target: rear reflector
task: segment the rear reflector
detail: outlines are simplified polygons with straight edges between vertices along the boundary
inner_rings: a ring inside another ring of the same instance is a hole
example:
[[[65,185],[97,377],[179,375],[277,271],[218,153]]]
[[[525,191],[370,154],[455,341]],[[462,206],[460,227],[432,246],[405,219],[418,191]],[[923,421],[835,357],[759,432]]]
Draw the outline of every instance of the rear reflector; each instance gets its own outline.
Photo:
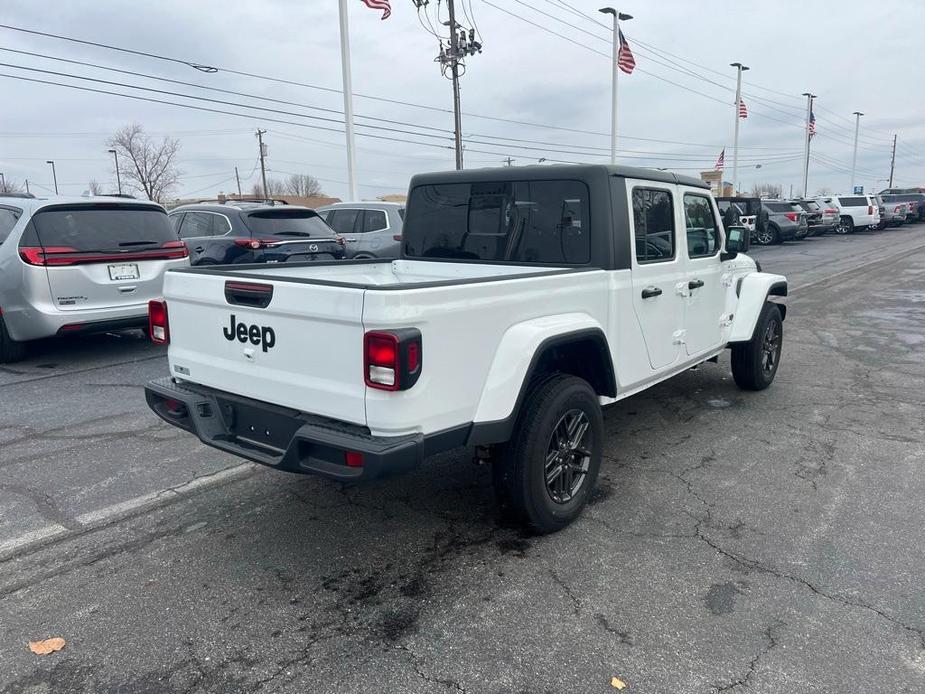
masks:
[[[350,467],[363,467],[364,463],[364,457],[362,452],[352,451],[345,451],[344,457],[346,465]]]
[[[169,344],[170,338],[167,305],[165,300],[151,300],[148,305],[149,325],[149,334],[151,341],[157,344]]]

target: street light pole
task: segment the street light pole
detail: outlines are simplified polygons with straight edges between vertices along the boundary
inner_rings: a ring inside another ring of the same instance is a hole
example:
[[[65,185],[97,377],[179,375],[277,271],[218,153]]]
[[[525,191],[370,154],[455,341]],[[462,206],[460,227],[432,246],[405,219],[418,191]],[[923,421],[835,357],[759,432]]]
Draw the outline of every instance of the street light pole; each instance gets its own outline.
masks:
[[[53,175],[55,194],[57,195],[59,194],[57,180],[56,175],[55,162],[52,160],[47,160],[46,163],[51,165]]]
[[[612,46],[612,105],[611,142],[611,163],[615,165],[617,158],[617,137],[618,115],[618,86],[620,38],[620,21],[632,20],[632,15],[621,13],[610,7],[600,8],[599,12],[612,15],[613,19]]]
[[[853,154],[851,172],[851,191],[853,192],[855,184],[857,154],[859,130],[859,120],[863,113],[857,111],[853,113],[856,117],[856,124],[854,136]]]
[[[121,197],[123,191],[122,190],[120,174],[118,161],[117,150],[111,148],[108,152],[113,154],[115,163],[115,170],[117,181],[117,185],[118,193]]]
[[[740,123],[741,85],[743,72],[749,70],[749,68],[738,62],[730,64],[737,69],[737,85],[736,89],[735,114],[734,140],[733,151],[733,174],[732,178],[733,184],[733,196],[735,196],[737,187],[738,155],[738,144]],[[721,179],[720,184],[721,192],[723,187]]]

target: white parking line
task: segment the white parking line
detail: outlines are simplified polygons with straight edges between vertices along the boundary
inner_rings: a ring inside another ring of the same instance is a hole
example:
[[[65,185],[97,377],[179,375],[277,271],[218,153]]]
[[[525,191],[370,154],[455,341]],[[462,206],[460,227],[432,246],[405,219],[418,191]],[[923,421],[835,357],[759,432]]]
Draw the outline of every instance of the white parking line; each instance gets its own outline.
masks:
[[[121,519],[139,514],[150,509],[178,500],[202,490],[249,476],[256,467],[253,463],[245,462],[212,474],[204,475],[175,487],[145,494],[96,510],[79,515],[74,519],[81,527],[76,530],[69,530],[60,524],[50,524],[11,539],[0,542],[0,561],[8,559],[15,555],[25,553],[51,541],[69,535],[77,534],[100,527]]]

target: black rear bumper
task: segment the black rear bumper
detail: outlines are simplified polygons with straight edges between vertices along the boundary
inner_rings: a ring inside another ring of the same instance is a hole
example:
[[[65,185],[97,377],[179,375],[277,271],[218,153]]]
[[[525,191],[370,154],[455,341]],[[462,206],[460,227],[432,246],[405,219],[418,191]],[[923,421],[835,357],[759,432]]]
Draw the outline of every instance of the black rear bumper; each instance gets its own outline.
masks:
[[[205,444],[268,466],[295,473],[314,474],[342,481],[370,480],[404,472],[416,467],[426,456],[465,444],[471,425],[466,425],[430,435],[416,434],[393,437],[372,436],[366,427],[308,414],[199,385],[175,382],[169,377],[148,382],[145,388],[146,401],[151,409],[166,422],[194,434]],[[362,466],[347,465],[347,452],[362,454]]]

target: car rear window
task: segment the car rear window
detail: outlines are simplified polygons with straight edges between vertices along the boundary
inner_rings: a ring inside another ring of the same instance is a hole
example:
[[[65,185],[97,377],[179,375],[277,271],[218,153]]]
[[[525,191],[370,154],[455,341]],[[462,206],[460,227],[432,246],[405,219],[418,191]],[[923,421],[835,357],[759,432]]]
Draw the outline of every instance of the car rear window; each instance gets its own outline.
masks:
[[[771,202],[763,201],[763,205],[768,209],[774,212],[789,212],[793,210],[791,204],[782,202]]]
[[[849,207],[865,207],[869,205],[869,203],[866,197],[838,197],[839,201],[842,206]]]
[[[36,244],[46,247],[61,247],[72,248],[79,252],[96,251],[120,251],[128,249],[143,250],[150,247],[160,247],[166,242],[179,240],[163,210],[147,206],[120,204],[98,204],[55,207],[41,210],[33,216],[30,230],[23,236],[22,245]]]
[[[590,261],[589,191],[583,182],[570,180],[548,180],[544,181],[508,181],[427,185],[418,186],[411,193],[403,233],[403,252],[406,257],[445,258],[563,265],[584,264]]]
[[[257,236],[263,235],[322,238],[331,238],[335,236],[334,232],[322,218],[313,210],[301,209],[274,209],[254,212],[244,215],[245,223],[252,233]]]
[[[821,210],[820,206],[814,201],[802,201],[798,203],[805,211],[816,212]]]

